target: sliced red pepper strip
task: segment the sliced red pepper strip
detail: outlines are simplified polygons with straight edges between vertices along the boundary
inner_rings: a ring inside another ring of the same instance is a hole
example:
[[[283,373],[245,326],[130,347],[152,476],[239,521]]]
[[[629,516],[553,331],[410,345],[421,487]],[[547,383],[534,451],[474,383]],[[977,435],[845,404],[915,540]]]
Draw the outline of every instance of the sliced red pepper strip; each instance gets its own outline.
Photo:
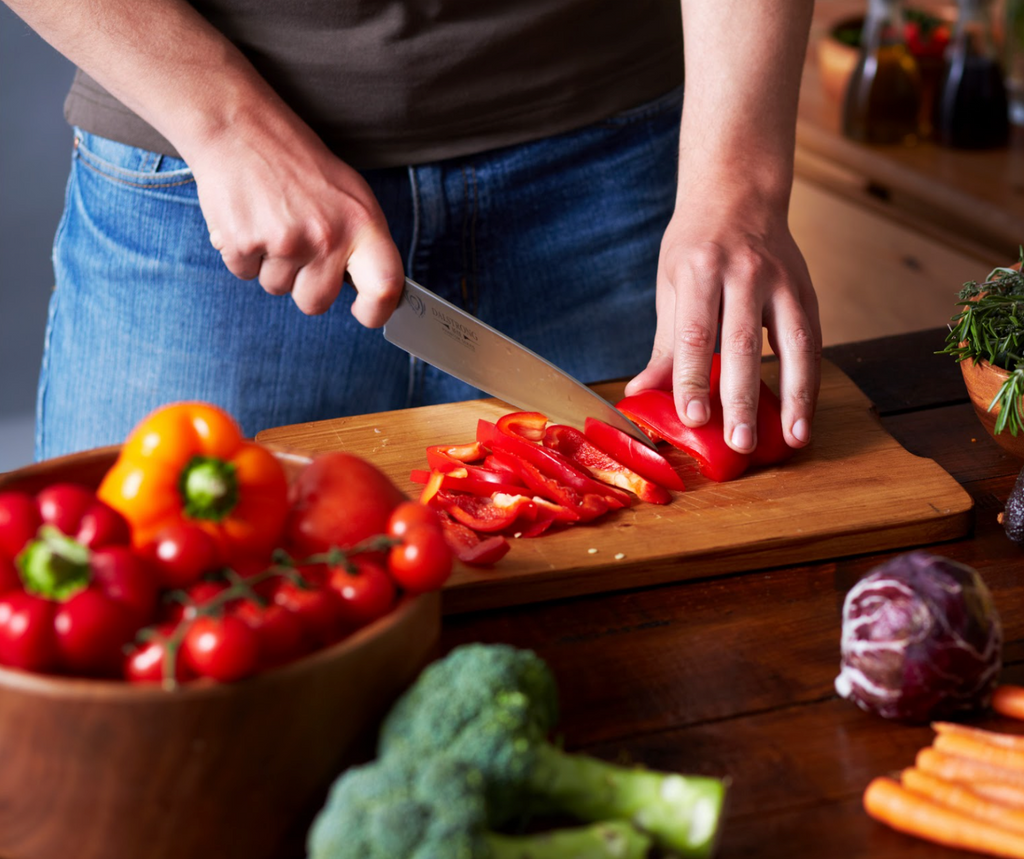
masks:
[[[454,491],[463,492],[478,496],[489,497],[495,493],[522,494],[527,488],[518,477],[513,476],[514,482],[508,481],[497,482],[486,479],[481,479],[478,472],[461,474],[455,471],[445,473],[418,469],[413,469],[410,474],[410,480],[416,484],[427,485],[432,478],[438,480],[438,488]],[[437,478],[432,477],[439,474]]]
[[[586,436],[574,427],[555,424],[545,428],[543,442],[546,447],[555,450],[586,470],[596,479],[632,492],[643,501],[658,504],[666,504],[672,499],[668,490],[644,478],[587,440]]]
[[[583,493],[545,474],[532,463],[522,460],[503,450],[495,451],[495,457],[504,459],[511,466],[517,468],[522,479],[533,493],[558,505],[572,515],[574,521],[588,521],[608,511],[611,499],[594,493]]]
[[[781,409],[780,399],[763,379],[760,385],[756,422],[757,444],[751,456],[751,465],[764,466],[778,464],[792,456],[795,451],[786,443],[782,428]]]
[[[496,424],[499,430],[504,433],[518,436],[534,442],[542,443],[548,419],[544,413],[521,411],[506,414],[500,417]]]
[[[713,388],[711,399],[711,417],[705,425],[692,428],[685,425],[678,416],[671,391],[648,389],[617,402],[617,408],[641,428],[683,450],[696,460],[701,474],[717,482],[728,481],[740,476],[750,464],[750,455],[736,452],[726,444],[721,403]]]
[[[685,492],[685,485],[682,478],[667,459],[659,452],[641,443],[616,427],[594,417],[589,417],[585,419],[584,434],[590,442],[643,477],[667,489]]]
[[[440,510],[439,517],[446,540],[449,546],[462,563],[472,566],[491,566],[501,559],[510,550],[511,545],[504,536],[494,535],[485,539],[470,528],[456,521],[446,513]]]
[[[441,488],[445,476],[443,472],[437,471],[431,471],[427,479],[424,483],[424,487],[418,500],[421,505],[430,506],[434,497]]]
[[[492,498],[450,492],[442,489],[432,498],[432,506],[444,510],[453,518],[476,531],[488,533],[502,531],[513,525],[520,516],[532,521],[536,514],[536,507],[530,498],[522,495],[510,495],[498,493]]]
[[[434,445],[427,447],[426,452],[428,466],[432,471],[451,472],[461,472],[459,476],[467,476],[484,481],[499,483],[515,483],[504,475],[498,474],[483,465],[473,463],[483,463],[488,450],[478,441],[455,445]]]
[[[632,498],[628,493],[595,480],[575,466],[567,458],[556,452],[512,432],[517,423],[514,419],[516,415],[540,413],[511,413],[503,417],[511,418],[506,424],[510,431],[505,432],[497,425],[482,419],[478,421],[477,439],[491,450],[493,454],[507,453],[522,461],[530,463],[544,475],[583,493],[591,493],[605,496],[614,510],[632,505]]]

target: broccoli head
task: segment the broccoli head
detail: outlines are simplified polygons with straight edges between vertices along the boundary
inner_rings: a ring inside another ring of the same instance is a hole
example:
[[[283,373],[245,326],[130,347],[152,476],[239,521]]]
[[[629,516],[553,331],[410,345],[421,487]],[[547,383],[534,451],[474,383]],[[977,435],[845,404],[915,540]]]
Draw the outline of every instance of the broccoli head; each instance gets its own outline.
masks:
[[[650,852],[651,840],[621,821],[534,835],[501,835],[488,830],[482,775],[469,765],[440,756],[417,764],[395,758],[383,759],[347,770],[335,783],[326,804],[313,823],[307,842],[309,859],[578,859],[642,859]]]
[[[400,697],[382,724],[378,746],[378,756],[413,761],[438,756],[468,764],[482,775],[489,819],[498,824],[522,815],[550,812],[567,813],[586,821],[620,820],[630,822],[664,848],[689,857],[707,857],[713,852],[724,804],[725,784],[721,779],[660,772],[611,764],[586,755],[565,753],[547,739],[558,718],[557,684],[546,663],[534,652],[509,646],[473,643],[456,648],[446,657],[427,666],[407,692]]]

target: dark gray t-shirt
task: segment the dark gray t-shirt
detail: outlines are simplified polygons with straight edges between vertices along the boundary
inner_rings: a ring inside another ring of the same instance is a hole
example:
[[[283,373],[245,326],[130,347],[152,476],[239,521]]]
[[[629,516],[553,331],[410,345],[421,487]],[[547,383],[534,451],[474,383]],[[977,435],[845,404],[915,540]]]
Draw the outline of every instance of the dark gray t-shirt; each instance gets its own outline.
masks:
[[[192,0],[194,6],[242,50],[263,76],[338,155],[360,169],[421,163],[528,141],[586,125],[650,100],[680,85],[683,75],[680,0],[303,0]],[[64,105],[67,121],[106,138],[175,156],[172,144],[79,70]]]

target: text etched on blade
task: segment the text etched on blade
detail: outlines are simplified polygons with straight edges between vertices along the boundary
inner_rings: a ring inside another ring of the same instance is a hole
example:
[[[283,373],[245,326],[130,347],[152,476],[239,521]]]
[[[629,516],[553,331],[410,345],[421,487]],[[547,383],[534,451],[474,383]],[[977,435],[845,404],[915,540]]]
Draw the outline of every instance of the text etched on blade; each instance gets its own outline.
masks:
[[[478,337],[475,331],[458,320],[445,313],[440,308],[432,307],[431,312],[434,319],[441,325],[447,336],[459,343],[471,351],[476,351]]]

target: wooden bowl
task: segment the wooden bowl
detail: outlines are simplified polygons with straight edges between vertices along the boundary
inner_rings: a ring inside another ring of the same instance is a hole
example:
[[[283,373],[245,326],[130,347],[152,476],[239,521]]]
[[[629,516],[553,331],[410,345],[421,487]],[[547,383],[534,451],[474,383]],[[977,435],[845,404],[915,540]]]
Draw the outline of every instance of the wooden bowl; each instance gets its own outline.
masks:
[[[995,433],[995,424],[1000,411],[998,406],[990,412],[989,407],[1002,385],[1009,376],[1008,372],[984,360],[980,361],[967,359],[959,363],[968,394],[976,414],[990,436],[1006,451],[1017,458],[1024,459],[1024,433],[1014,436],[1007,431]],[[1024,404],[1019,403],[1018,407],[1024,415]]]
[[[404,600],[392,613],[336,645],[294,663],[235,684],[198,681],[172,691],[118,682],[44,676],[0,667],[0,855],[7,859],[271,859],[297,827],[300,835],[336,774],[367,751],[380,717],[431,656],[440,631],[440,599],[437,593]],[[116,446],[40,463],[0,476],[0,487],[33,490],[54,480],[73,480],[95,486],[117,456]]]

